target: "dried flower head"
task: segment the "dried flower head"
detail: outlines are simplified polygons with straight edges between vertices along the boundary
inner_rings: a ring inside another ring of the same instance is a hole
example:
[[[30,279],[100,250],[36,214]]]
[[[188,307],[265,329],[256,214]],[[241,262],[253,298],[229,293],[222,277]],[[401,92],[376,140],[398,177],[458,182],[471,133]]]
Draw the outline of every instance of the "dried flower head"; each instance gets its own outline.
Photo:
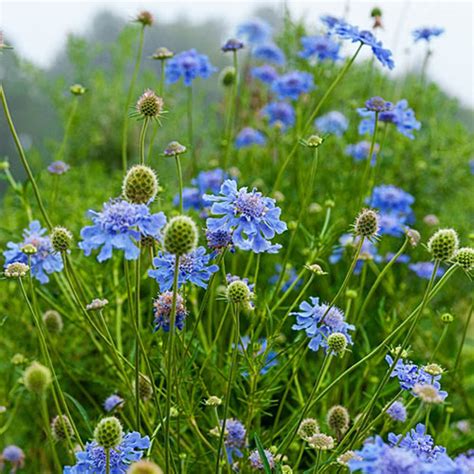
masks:
[[[319,432],[319,426],[316,420],[312,418],[306,418],[301,422],[297,433],[302,439],[307,441],[311,437]]]
[[[330,450],[334,448],[334,438],[325,434],[321,433],[317,433],[307,440],[310,447],[314,449],[323,451]]]
[[[90,303],[86,305],[86,310],[91,311],[97,311],[102,309],[110,302],[106,299],[103,299],[95,298]]]
[[[136,113],[131,115],[136,115],[143,119],[157,119],[163,114],[164,110],[164,102],[162,98],[158,96],[155,92],[150,89],[146,89],[138,100],[136,104]]]
[[[29,267],[29,266],[23,263],[19,262],[15,262],[7,265],[4,271],[4,273],[5,277],[10,278],[21,278],[25,276],[28,272],[30,268]]]
[[[167,48],[165,47],[160,47],[155,50],[155,51],[152,56],[152,59],[159,60],[163,61],[172,58],[175,54]]]
[[[154,20],[153,15],[148,11],[144,10],[140,12],[139,12],[136,17],[134,21],[141,23],[143,27],[150,26],[152,26]]]

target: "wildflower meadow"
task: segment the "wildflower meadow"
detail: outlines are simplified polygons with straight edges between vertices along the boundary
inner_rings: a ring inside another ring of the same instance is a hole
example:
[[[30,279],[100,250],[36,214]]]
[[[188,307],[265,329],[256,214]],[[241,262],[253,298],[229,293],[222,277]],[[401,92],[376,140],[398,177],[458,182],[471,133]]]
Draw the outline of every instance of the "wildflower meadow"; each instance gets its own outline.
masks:
[[[277,25],[262,17],[251,17],[209,50],[201,49],[190,34],[180,40],[187,45],[178,50],[163,42],[150,46],[147,37],[160,29],[160,16],[141,10],[109,43],[70,37],[67,49],[68,74],[53,79],[22,60],[2,35],[0,63],[21,72],[17,82],[4,72],[0,89],[1,136],[9,150],[0,163],[2,186],[0,318],[0,472],[46,474],[275,473],[474,474],[474,360],[472,272],[474,268],[473,128],[458,101],[448,96],[430,77],[430,60],[448,32],[440,25],[425,25],[422,18],[410,41],[425,59],[411,71],[389,76],[399,60],[389,44],[378,39],[386,19],[381,9],[367,6],[367,22],[360,26],[330,13],[299,20],[284,10]],[[52,105],[41,110],[42,147],[27,144],[17,120],[34,112],[36,100],[28,84]],[[60,128],[47,125],[52,113],[60,118]]]

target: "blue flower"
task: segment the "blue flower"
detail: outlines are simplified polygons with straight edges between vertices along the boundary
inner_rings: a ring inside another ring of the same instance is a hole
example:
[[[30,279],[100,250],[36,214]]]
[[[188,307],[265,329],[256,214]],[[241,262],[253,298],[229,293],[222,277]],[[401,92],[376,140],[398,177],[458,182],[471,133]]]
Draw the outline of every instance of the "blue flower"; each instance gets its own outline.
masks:
[[[83,241],[79,243],[79,247],[84,250],[85,255],[89,256],[93,250],[101,248],[96,260],[100,262],[111,258],[113,249],[123,250],[125,259],[130,260],[137,259],[140,251],[136,243],[143,236],[149,236],[157,239],[161,238],[161,230],[167,222],[163,211],[152,215],[147,205],[143,204],[133,204],[121,199],[113,199],[103,205],[102,211],[98,212],[90,210],[88,214],[94,225],[84,227],[81,231]]]
[[[210,263],[211,255],[207,254],[204,247],[199,247],[191,253],[180,256],[179,262],[178,287],[182,287],[187,281],[203,288],[207,288],[207,283],[212,274],[218,271],[218,266]],[[157,281],[162,292],[170,290],[173,285],[175,259],[174,255],[164,252],[159,252],[157,257],[153,258],[154,269],[148,271],[148,275]]]
[[[194,48],[190,50],[181,52],[166,62],[165,72],[166,76],[166,83],[171,84],[177,82],[182,77],[185,85],[190,86],[196,77],[209,78],[217,69],[210,63],[209,59],[206,55],[198,53]]]
[[[471,174],[474,175],[474,158],[469,160],[469,166]]]
[[[278,77],[278,73],[274,67],[270,65],[264,65],[260,66],[254,67],[250,70],[251,77],[257,79],[266,84],[272,84],[276,79]]]
[[[277,234],[283,233],[287,228],[286,224],[280,220],[281,209],[275,205],[275,200],[264,196],[255,189],[249,192],[246,186],[237,190],[237,183],[232,180],[226,180],[221,187],[219,195],[205,195],[205,199],[212,203],[211,214],[221,217],[207,218],[207,226],[210,231],[225,230],[233,233],[233,240],[235,245],[242,250],[251,250],[256,253],[266,252],[275,254],[282,246],[278,244],[271,244],[270,240]]]
[[[456,465],[460,470],[460,474],[469,474],[474,472],[474,449],[473,449],[461,454],[454,459]]]
[[[395,263],[400,263],[405,264],[409,263],[410,259],[411,259],[410,256],[409,256],[405,254],[402,254],[398,256],[398,257],[395,261]],[[389,261],[395,256],[395,253],[391,252],[389,252],[385,255],[385,259],[384,260],[388,262]]]
[[[284,292],[289,289],[291,285],[295,282],[298,276],[294,268],[288,265],[287,265],[284,271],[285,273],[283,283],[280,290]],[[283,269],[281,264],[276,264],[275,266],[276,274],[269,278],[269,284],[274,285],[278,282],[281,273]],[[300,280],[295,284],[294,289],[298,288],[303,284],[302,280]]]
[[[272,31],[271,26],[266,22],[262,20],[258,19],[253,19],[238,25],[237,30],[237,36],[246,39],[248,43],[252,44],[256,44],[268,41],[271,37]]]
[[[31,222],[28,228],[23,231],[23,241],[19,243],[9,242],[6,244],[8,249],[3,252],[5,259],[4,267],[12,263],[19,262],[30,265],[31,273],[40,283],[44,284],[49,282],[48,275],[56,272],[60,272],[63,268],[63,262],[60,254],[55,252],[51,244],[50,238],[44,235],[47,229],[41,228],[40,222],[35,220]],[[21,250],[27,244],[32,244],[36,249],[36,253],[28,255]]]
[[[305,36],[300,39],[303,50],[299,52],[299,56],[307,59],[314,57],[321,61],[329,59],[330,60],[336,61],[341,58],[339,57],[340,44],[332,39],[330,36],[324,35],[319,35],[315,36]]]
[[[294,125],[295,119],[295,112],[293,107],[289,103],[285,102],[271,102],[264,107],[260,112],[261,116],[265,117],[268,121],[271,126],[278,125],[285,129]]]
[[[417,456],[417,458],[423,461],[434,461],[439,454],[443,454],[447,451],[444,447],[435,445],[432,437],[428,434],[426,434],[426,428],[423,424],[418,423],[415,428],[410,430],[405,436],[401,435],[396,435],[393,433],[389,433],[388,438],[389,443],[394,446],[396,445],[410,451]]]
[[[331,31],[332,31],[336,26],[347,23],[342,18],[338,18],[330,15],[324,15],[320,17],[321,22]]]
[[[206,230],[206,238],[208,247],[215,252],[220,252],[225,249],[229,248],[231,252],[235,252],[232,236],[232,233],[226,230],[219,229],[215,231]]]
[[[243,148],[255,145],[261,146],[266,144],[266,140],[265,136],[261,132],[250,127],[245,127],[237,135],[235,140],[235,144],[236,148]]]
[[[173,293],[172,291],[165,291],[156,298],[153,303],[154,322],[155,326],[154,331],[158,331],[161,327],[165,332],[169,332],[170,328],[170,320],[172,307]],[[183,329],[187,313],[183,297],[179,294],[177,294],[176,304],[175,327],[179,330]]]
[[[130,464],[141,459],[145,450],[149,448],[150,444],[150,440],[148,436],[143,437],[137,432],[132,432],[125,435],[122,441],[117,447],[110,450],[110,470],[111,474],[125,474]],[[77,462],[75,466],[65,466],[63,474],[106,474],[106,457],[104,449],[94,441],[87,443],[84,451],[80,451],[76,453]]]
[[[226,419],[225,427],[224,442],[229,463],[233,463],[233,457],[234,455],[240,458],[243,457],[242,449],[246,447],[247,442],[246,437],[246,430],[242,422],[237,419]],[[223,421],[220,419],[220,426],[223,426]]]
[[[25,454],[21,448],[15,445],[7,445],[3,450],[0,456],[0,467],[3,473],[3,462],[8,461],[13,466],[9,473],[15,474],[16,470],[23,467],[24,465]]]
[[[443,34],[445,30],[443,29],[445,28],[435,27],[425,27],[414,30],[411,34],[414,38],[415,42],[422,40],[429,42],[433,37],[437,37]]]
[[[272,89],[276,94],[279,99],[290,99],[297,100],[301,94],[309,92],[314,89],[313,78],[312,74],[305,72],[294,70],[282,75],[275,80],[272,85]]]
[[[255,449],[250,455],[248,459],[251,467],[258,470],[263,470],[265,466],[260,456],[259,450]],[[267,449],[263,449],[268,464],[271,470],[275,467],[275,462],[273,454]]]
[[[370,47],[375,56],[382,65],[390,69],[394,69],[394,62],[392,58],[392,54],[390,50],[383,48],[383,44],[379,41],[376,38],[370,31],[360,31],[357,26],[353,26],[345,22],[337,22],[334,26],[332,31],[341,38],[350,40],[353,42],[359,42]]]
[[[390,374],[390,377],[397,377],[401,388],[405,390],[412,390],[416,384],[430,384],[438,381],[441,377],[440,375],[434,376],[429,374],[412,362],[405,362],[400,358]],[[391,356],[387,354],[385,359],[389,366],[392,367],[394,360]]]
[[[202,207],[202,193],[200,193],[199,189],[192,187],[184,187],[182,192],[183,208],[186,211],[192,209],[200,210]],[[173,197],[173,204],[178,207],[179,204],[179,193]]]
[[[50,164],[47,168],[48,172],[52,174],[61,175],[67,172],[70,168],[68,164],[63,161],[58,160],[60,161],[55,161]]]
[[[408,267],[411,270],[420,278],[429,280],[433,272],[434,266],[434,262],[419,262],[410,264]],[[444,273],[444,269],[438,268],[436,275],[436,277],[441,277]]]
[[[106,398],[103,404],[105,411],[110,412],[114,410],[115,408],[120,407],[124,404],[124,399],[117,395],[117,394],[113,394]]]
[[[355,144],[350,144],[346,146],[345,153],[352,157],[355,161],[359,161],[366,160],[368,157],[370,150],[371,142],[363,140]],[[376,156],[379,150],[379,144],[375,143],[371,162],[371,166],[375,166]]]
[[[257,59],[275,64],[276,65],[281,66],[285,64],[285,57],[284,53],[278,46],[273,43],[267,43],[263,44],[259,44],[252,50],[252,54],[255,59]]]
[[[261,364],[260,375],[264,375],[274,366],[278,365],[277,354],[275,351],[271,350],[267,351],[268,343],[265,338],[261,338],[258,342],[250,345],[252,351],[248,357],[253,360],[257,360],[257,364]],[[250,336],[243,336],[239,344],[238,348],[240,352],[247,352],[250,342]],[[248,372],[243,372],[243,376],[248,376]],[[263,361],[261,356],[265,354],[265,358]]]
[[[393,109],[393,105],[390,101],[386,101],[382,98],[378,96],[375,96],[366,101],[364,111],[368,111],[380,113],[384,112],[388,112]]]
[[[236,51],[244,48],[244,43],[236,39],[230,39],[225,42],[225,43],[221,48],[222,52]]]
[[[333,134],[337,136],[342,136],[348,127],[348,121],[346,117],[341,113],[337,111],[331,111],[322,116],[317,118],[314,123],[315,127],[319,132],[324,133]]]
[[[421,129],[421,123],[416,120],[414,111],[410,108],[408,108],[408,102],[403,99],[394,106],[392,110],[379,113],[379,122],[390,123],[394,124],[399,132],[410,139],[414,139],[413,131]],[[362,108],[357,109],[359,116],[366,117],[359,123],[359,134],[373,134],[375,125],[375,112]]]
[[[368,202],[370,206],[377,209],[381,212],[396,212],[401,214],[412,215],[411,205],[416,201],[412,195],[393,185],[381,185],[374,188],[372,195]]]
[[[293,330],[304,330],[309,338],[311,338],[308,347],[314,351],[318,351],[320,347],[324,348],[327,353],[328,350],[327,337],[334,332],[339,332],[345,335],[349,345],[353,344],[349,331],[355,330],[355,326],[347,323],[343,311],[334,306],[330,308],[328,304],[319,302],[319,298],[315,297],[310,297],[310,303],[305,301],[300,304],[299,308],[299,312],[293,312],[292,315],[296,316],[296,323],[292,327]]]
[[[387,410],[386,412],[390,417],[392,420],[401,422],[405,422],[407,417],[407,411],[405,405],[400,401],[394,401]]]

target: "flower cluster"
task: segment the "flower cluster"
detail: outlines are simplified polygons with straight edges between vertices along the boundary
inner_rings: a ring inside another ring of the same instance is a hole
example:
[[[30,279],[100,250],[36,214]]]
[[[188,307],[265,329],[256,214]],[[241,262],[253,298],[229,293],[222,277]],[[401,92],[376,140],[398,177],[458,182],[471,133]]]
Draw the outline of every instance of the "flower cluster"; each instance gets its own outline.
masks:
[[[210,231],[225,230],[232,233],[235,246],[243,250],[251,250],[256,253],[266,252],[275,253],[282,247],[278,244],[273,244],[269,241],[277,234],[283,233],[287,228],[286,224],[280,220],[281,209],[275,205],[275,200],[265,197],[255,189],[249,192],[247,187],[237,188],[237,183],[232,180],[226,180],[221,187],[219,195],[205,195],[205,200],[212,202],[211,214],[219,217],[211,217],[207,219],[207,226]]]
[[[55,252],[52,246],[50,238],[44,235],[47,229],[42,228],[39,221],[32,221],[27,229],[23,230],[23,239],[20,243],[10,242],[7,243],[7,249],[3,253],[5,260],[4,268],[13,263],[21,263],[29,266],[32,274],[40,283],[44,284],[49,282],[49,275],[53,273],[62,271],[63,267],[62,259],[60,254]],[[34,252],[29,252],[27,248],[31,248]]]
[[[194,48],[177,54],[166,62],[166,66],[165,70],[166,76],[166,83],[171,84],[176,82],[181,78],[183,78],[184,84],[191,87],[192,81],[198,77],[207,78],[211,76],[217,69],[210,63],[209,59],[206,55],[198,53]]]
[[[161,231],[166,223],[166,218],[163,212],[152,214],[146,204],[133,204],[121,199],[113,199],[103,205],[102,211],[98,212],[90,210],[88,214],[94,225],[84,227],[81,231],[82,240],[79,245],[87,257],[94,250],[101,249],[96,259],[101,262],[111,258],[114,249],[124,251],[125,260],[134,260],[138,258],[140,252],[137,244],[143,236],[157,239],[161,238]]]
[[[355,330],[355,326],[347,323],[343,311],[334,306],[332,307],[325,303],[320,303],[318,297],[310,297],[310,302],[305,301],[300,304],[298,312],[290,313],[296,317],[296,323],[291,328],[295,330],[304,330],[310,339],[308,346],[311,350],[316,351],[321,347],[328,351],[328,336],[334,333],[342,333],[345,337],[348,344],[353,344],[349,331]]]

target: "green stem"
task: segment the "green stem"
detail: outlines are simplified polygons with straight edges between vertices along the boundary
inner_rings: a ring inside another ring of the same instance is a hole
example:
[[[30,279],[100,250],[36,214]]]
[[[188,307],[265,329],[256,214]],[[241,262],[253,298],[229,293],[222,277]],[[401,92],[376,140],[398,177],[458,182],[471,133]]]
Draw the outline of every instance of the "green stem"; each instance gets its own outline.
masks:
[[[124,120],[122,132],[122,163],[123,171],[126,172],[128,166],[127,163],[127,146],[128,136],[129,116],[128,112],[134,91],[135,84],[138,74],[140,66],[143,48],[144,40],[144,34],[145,26],[140,27],[139,41],[133,74],[129,87],[126,100],[125,109]]]
[[[139,387],[140,377],[140,346],[139,333],[141,326],[140,299],[140,290],[141,252],[140,245],[138,245],[140,252],[136,261],[135,276],[135,310],[134,312],[135,322],[135,395],[136,423],[137,429],[140,433],[141,422],[140,417],[140,391]]]
[[[143,122],[140,134],[139,142],[140,152],[140,164],[143,165],[145,164],[145,144],[146,132],[149,122],[149,118],[145,118]]]
[[[366,159],[366,164],[362,180],[361,181],[360,199],[358,207],[360,208],[362,206],[365,197],[371,194],[371,190],[369,190],[369,185],[370,169],[372,165],[372,157],[373,157],[376,140],[377,130],[378,128],[379,112],[375,112],[375,117],[374,130],[372,136],[368,157]]]
[[[48,441],[51,446],[51,450],[53,455],[53,459],[56,466],[57,472],[61,472],[62,468],[61,464],[59,460],[57,451],[55,443],[52,435],[47,405],[45,396],[42,394],[39,401],[41,411],[43,419],[44,427],[47,435]]]
[[[61,160],[63,158],[70,132],[72,128],[72,124],[77,110],[79,100],[78,96],[74,96],[73,102],[66,126],[65,131],[61,145],[56,157],[57,160]]]
[[[177,170],[178,181],[179,193],[179,210],[180,214],[183,214],[183,183],[182,170],[179,155],[175,155],[175,159]]]
[[[33,189],[34,194],[40,210],[45,222],[50,231],[53,227],[45,208],[42,200],[40,194],[37,184],[27,160],[23,147],[15,129],[11,115],[8,106],[5,93],[2,85],[0,85],[0,96],[6,119],[8,124],[23,166],[26,172]]]
[[[235,77],[234,82],[232,86],[232,98],[230,106],[228,122],[226,137],[226,147],[224,157],[224,161],[223,168],[226,169],[228,165],[228,161],[232,145],[235,126],[235,121],[236,117],[238,94],[237,95],[238,87],[238,64],[237,51],[233,51],[233,64],[235,73]]]
[[[106,474],[110,474],[110,448],[106,448],[108,449],[105,449],[106,461]]]
[[[191,153],[192,165],[194,169],[196,166],[196,152],[194,144],[193,120],[193,94],[192,85],[187,86],[187,105],[188,139],[189,145],[191,149]]]
[[[462,351],[468,331],[470,326],[470,322],[474,311],[474,302],[472,305],[471,303],[471,308],[467,319],[465,324],[463,333],[462,337],[457,353],[455,361],[453,368],[453,372],[457,372],[459,368],[460,364]]]

